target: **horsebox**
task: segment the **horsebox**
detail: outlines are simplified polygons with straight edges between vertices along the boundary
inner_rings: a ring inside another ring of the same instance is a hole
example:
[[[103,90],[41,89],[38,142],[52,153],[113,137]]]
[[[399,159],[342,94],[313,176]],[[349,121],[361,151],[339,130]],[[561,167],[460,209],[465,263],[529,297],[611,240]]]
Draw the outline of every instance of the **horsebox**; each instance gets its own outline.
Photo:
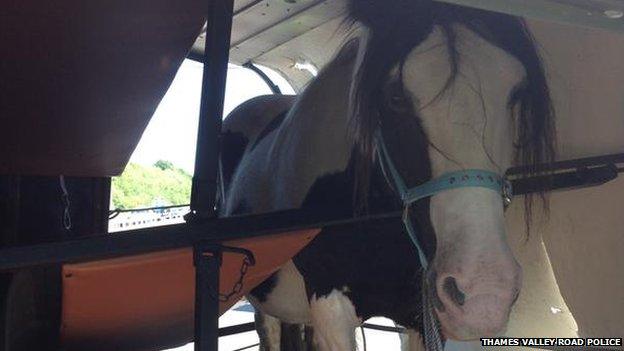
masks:
[[[297,94],[303,94],[353,34],[347,0],[134,0],[44,2],[27,0],[3,2],[0,24],[2,120],[0,131],[0,328],[0,349],[8,351],[37,350],[162,350],[194,342],[196,351],[218,350],[218,337],[255,329],[251,324],[218,329],[218,317],[312,243],[324,228],[378,223],[403,217],[402,209],[351,215],[322,206],[227,216],[220,215],[216,205],[223,201],[223,156],[231,152],[225,132],[229,122],[221,122],[228,62],[256,71],[278,98],[282,93],[258,65],[282,74]],[[555,116],[557,155],[553,162],[537,166],[528,177],[521,163],[503,172],[514,191],[508,198],[547,190],[551,211],[535,210],[528,234],[524,201],[512,201],[505,216],[509,246],[523,271],[523,284],[503,336],[517,338],[619,338],[620,344],[582,346],[588,349],[620,348],[624,330],[624,215],[624,183],[618,176],[624,169],[624,2],[617,0],[444,0],[444,4],[523,18],[534,39],[549,88]],[[187,223],[108,233],[111,178],[121,174],[155,110],[185,58],[204,63],[195,170]],[[481,341],[463,342],[448,340],[446,350],[513,349],[519,346],[483,346]],[[240,130],[266,126],[266,122],[247,117]],[[567,349],[550,343],[535,343],[530,348]],[[405,333],[399,325],[386,331]]]

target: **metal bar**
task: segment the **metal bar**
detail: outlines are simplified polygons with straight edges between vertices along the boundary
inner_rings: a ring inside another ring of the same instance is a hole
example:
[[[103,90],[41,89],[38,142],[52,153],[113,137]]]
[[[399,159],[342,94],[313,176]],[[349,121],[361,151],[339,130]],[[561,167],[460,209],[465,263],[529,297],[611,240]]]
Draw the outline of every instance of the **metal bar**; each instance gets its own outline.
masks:
[[[203,61],[203,55],[196,52],[191,48],[191,49],[187,54],[186,58],[194,61],[202,63]]]
[[[401,216],[401,212],[374,213],[366,217],[354,218],[345,218],[344,214],[338,213],[327,207],[316,209],[290,210],[264,214],[229,217],[216,220],[206,220],[191,223],[119,232],[115,234],[100,234],[85,239],[20,247],[8,247],[0,249],[0,271],[13,270],[48,264],[85,261],[139,254],[185,247],[191,247],[201,240],[210,240],[215,243],[227,240],[256,237],[275,233],[348,224],[397,218]],[[576,160],[562,161],[558,163],[561,167],[574,168],[578,165],[598,165],[607,160],[609,165],[624,159],[624,154],[618,154]],[[519,179],[513,181],[514,187],[521,191],[522,186]],[[593,182],[597,179],[608,179],[599,177],[589,179]],[[530,189],[524,189],[522,193],[528,193]],[[566,172],[562,177],[570,177]]]
[[[601,166],[609,164],[615,164],[624,163],[624,153],[618,153],[616,154],[612,154],[590,157],[558,161],[554,162],[549,165],[544,165],[537,168],[542,171],[560,171],[585,167],[590,167]],[[508,169],[507,175],[517,175],[522,174],[524,168],[523,166],[519,166]]]
[[[222,252],[219,246],[211,244],[207,245],[199,244],[194,248],[194,262],[196,273],[195,304],[195,324],[194,351],[214,351],[218,350],[218,336],[219,330],[218,326],[219,310],[219,281],[220,269],[222,258]]]
[[[225,327],[219,329],[219,337],[228,336],[237,334],[242,333],[254,331],[256,330],[255,324],[254,322],[250,322],[248,323],[244,323],[242,324]]]
[[[398,327],[385,326],[367,323],[362,323],[362,327],[369,329],[382,331],[400,333],[405,333],[408,331],[404,328]]]
[[[229,55],[233,8],[233,0],[208,0],[207,15],[207,27],[203,61],[204,66],[203,71],[202,91],[195,164],[191,196],[191,214],[187,219],[191,220],[214,217],[215,213],[214,209],[217,191],[217,174],[219,155],[219,138],[221,131],[222,116]]]
[[[607,165],[557,173],[552,176],[538,176],[523,178],[519,178],[512,181],[513,191],[514,195],[519,195],[544,191],[566,190],[598,186],[606,183],[618,177],[618,169],[612,164]]]
[[[268,86],[274,95],[275,94],[281,94],[281,91],[279,87],[269,78],[267,74],[255,65],[250,61],[249,61],[242,65],[242,66],[248,69],[249,69],[258,75]]]
[[[241,351],[249,349],[260,345],[259,343],[257,343],[247,346],[237,349],[233,350],[234,351]]]
[[[248,323],[240,324],[222,328],[219,329],[219,336],[226,336],[233,335],[246,332],[255,331],[255,322],[250,322]],[[405,328],[399,327],[384,326],[375,324],[367,323],[363,323],[362,327],[369,329],[390,332],[403,333],[407,332]]]
[[[191,205],[189,204],[185,204],[181,205],[160,206],[154,207],[141,208],[125,209],[117,209],[111,210],[109,211],[109,215],[117,213],[139,212],[147,211],[152,210],[162,210],[178,208],[188,207]]]
[[[200,241],[218,243],[225,241],[321,227],[380,221],[392,218],[400,218],[401,211],[373,214],[357,218],[345,218],[344,214],[336,212],[328,208],[318,209],[290,210],[264,214],[206,220],[189,223],[119,232],[112,234],[102,234],[83,239],[18,247],[9,247],[0,249],[0,271],[14,270],[41,265],[70,262],[79,262],[126,256],[193,246]]]

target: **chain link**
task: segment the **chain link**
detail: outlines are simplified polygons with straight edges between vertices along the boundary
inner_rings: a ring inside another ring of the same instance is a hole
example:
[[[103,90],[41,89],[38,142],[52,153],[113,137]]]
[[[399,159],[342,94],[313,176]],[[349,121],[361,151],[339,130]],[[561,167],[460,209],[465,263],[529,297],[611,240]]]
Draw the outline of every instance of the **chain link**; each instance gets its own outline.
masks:
[[[440,334],[439,323],[435,315],[433,303],[434,298],[431,293],[429,283],[429,279],[427,279],[427,271],[423,271],[422,288],[422,321],[424,333],[423,338],[425,350],[430,351],[442,351],[444,348]]]
[[[70,210],[70,204],[71,206],[70,197],[65,182],[65,178],[62,174],[59,178],[59,182],[62,193],[61,195],[61,199],[64,207],[63,212],[63,218],[62,220],[64,228],[69,231],[72,227],[72,222]]]
[[[243,281],[248,271],[249,266],[252,264],[248,257],[244,257],[242,261],[241,266],[239,272],[239,277],[237,281],[234,285],[230,292],[226,294],[219,294],[219,300],[222,302],[227,302],[231,298],[236,295],[240,294],[243,288]]]

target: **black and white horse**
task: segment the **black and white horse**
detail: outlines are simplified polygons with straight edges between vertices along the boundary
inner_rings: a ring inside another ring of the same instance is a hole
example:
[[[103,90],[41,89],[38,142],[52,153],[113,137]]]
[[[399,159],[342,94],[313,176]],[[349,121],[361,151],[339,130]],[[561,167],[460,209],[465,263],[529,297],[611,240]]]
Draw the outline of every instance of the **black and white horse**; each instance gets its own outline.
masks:
[[[326,206],[347,216],[368,211],[400,209],[405,203],[400,202],[387,168],[392,168],[409,188],[464,170],[477,170],[502,177],[510,165],[524,164],[529,174],[535,172],[537,164],[552,160],[554,131],[549,94],[544,72],[530,33],[519,18],[451,5],[419,0],[352,0],[349,5],[350,24],[356,34],[299,97],[261,97],[236,109],[225,122],[226,142],[223,169],[226,192],[221,211],[223,215],[267,212],[285,209]],[[279,349],[279,321],[313,325],[316,345],[322,350],[355,350],[354,329],[370,316],[384,316],[417,333],[422,327],[423,266],[401,220],[390,219],[369,225],[348,225],[325,229],[288,264],[252,292],[248,299],[265,315],[264,347],[272,351]],[[410,222],[430,263],[425,279],[434,299],[435,313],[445,337],[462,340],[495,335],[503,331],[521,285],[521,270],[507,244],[504,220],[504,203],[500,192],[475,185],[441,191],[410,204]],[[393,164],[382,169],[379,132],[383,138],[383,146]],[[392,197],[397,201],[375,201]]]

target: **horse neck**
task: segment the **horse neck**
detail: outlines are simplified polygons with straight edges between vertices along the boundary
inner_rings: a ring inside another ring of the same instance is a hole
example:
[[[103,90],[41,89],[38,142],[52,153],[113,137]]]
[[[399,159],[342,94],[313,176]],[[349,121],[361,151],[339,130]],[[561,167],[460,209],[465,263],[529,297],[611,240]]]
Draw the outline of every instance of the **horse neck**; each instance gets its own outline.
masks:
[[[349,123],[348,118],[349,94],[354,58],[339,54],[336,59],[329,63],[299,96],[295,104],[273,138],[267,159],[270,164],[266,168],[270,181],[279,179],[280,184],[273,184],[274,189],[288,189],[286,190],[276,190],[275,200],[277,208],[296,208],[301,206],[307,195],[317,181],[327,175],[344,172],[348,166],[352,147],[349,136]]]
[[[295,164],[308,163],[303,168],[310,168],[310,172],[314,172],[313,168],[320,168],[326,171],[344,170],[349,159],[351,147],[348,136],[348,122],[349,93],[353,63],[353,58],[338,57],[328,64],[300,95],[285,120],[276,136],[272,150],[274,159],[283,159],[288,154],[299,159],[288,161]]]

